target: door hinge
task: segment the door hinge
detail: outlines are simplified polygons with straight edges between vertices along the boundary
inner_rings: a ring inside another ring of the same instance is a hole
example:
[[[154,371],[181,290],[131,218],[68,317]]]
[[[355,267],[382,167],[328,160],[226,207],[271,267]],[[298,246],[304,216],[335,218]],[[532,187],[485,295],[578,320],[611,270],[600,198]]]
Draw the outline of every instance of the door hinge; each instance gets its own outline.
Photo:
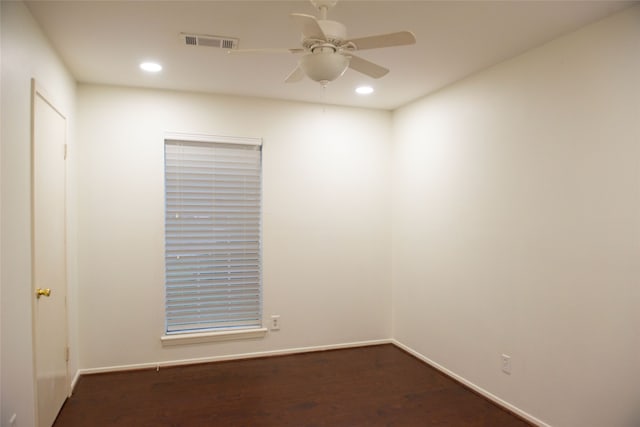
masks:
[[[64,144],[64,160],[68,159],[67,158],[68,149],[68,145],[66,144]]]
[[[70,351],[69,347],[66,347],[65,350],[65,361],[68,362],[69,362],[70,358]]]

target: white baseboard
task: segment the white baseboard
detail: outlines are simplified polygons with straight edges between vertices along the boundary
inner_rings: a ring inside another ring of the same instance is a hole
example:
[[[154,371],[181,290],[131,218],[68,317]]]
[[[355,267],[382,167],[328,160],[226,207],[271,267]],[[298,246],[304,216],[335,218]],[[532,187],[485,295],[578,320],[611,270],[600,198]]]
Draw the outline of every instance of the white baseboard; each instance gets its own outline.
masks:
[[[71,382],[70,388],[69,397],[72,395],[76,385],[79,379],[81,374],[80,370],[77,370],[75,373]]]
[[[79,369],[72,385],[72,389],[80,375],[122,371],[154,368],[159,369],[163,367],[175,366],[214,362],[276,356],[329,350],[367,346],[392,343],[392,339],[382,339],[380,340],[375,340],[316,346],[292,348],[260,352],[245,353],[216,356],[199,358],[172,360],[137,364],[119,365],[104,367]]]
[[[391,343],[436,369],[466,386],[486,398],[506,409],[514,413],[533,424],[540,427],[551,427],[550,425],[528,413],[498,397],[479,386],[447,369],[418,352],[394,339],[390,339]]]

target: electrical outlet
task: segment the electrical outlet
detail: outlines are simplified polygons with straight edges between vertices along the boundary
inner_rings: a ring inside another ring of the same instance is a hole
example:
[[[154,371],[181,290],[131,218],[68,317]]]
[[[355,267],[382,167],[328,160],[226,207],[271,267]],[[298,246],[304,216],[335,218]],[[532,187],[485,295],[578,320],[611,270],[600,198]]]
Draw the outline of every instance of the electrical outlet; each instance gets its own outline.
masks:
[[[270,329],[273,330],[279,330],[281,325],[280,324],[280,315],[272,315],[271,318],[271,325]]]
[[[511,361],[511,356],[505,354],[501,354],[501,368],[504,373],[510,375],[511,373],[512,368]]]

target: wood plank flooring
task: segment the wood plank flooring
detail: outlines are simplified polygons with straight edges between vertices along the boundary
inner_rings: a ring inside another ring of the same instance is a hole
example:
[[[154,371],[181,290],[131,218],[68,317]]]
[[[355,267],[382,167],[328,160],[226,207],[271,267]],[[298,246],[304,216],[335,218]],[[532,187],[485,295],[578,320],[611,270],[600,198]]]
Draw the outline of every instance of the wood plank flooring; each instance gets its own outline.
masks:
[[[167,368],[102,374],[87,375],[80,378],[73,395],[65,404],[56,421],[54,427],[151,426],[157,427],[198,426],[484,426],[498,427],[527,426],[531,425],[502,409],[393,345],[380,345],[367,347]]]

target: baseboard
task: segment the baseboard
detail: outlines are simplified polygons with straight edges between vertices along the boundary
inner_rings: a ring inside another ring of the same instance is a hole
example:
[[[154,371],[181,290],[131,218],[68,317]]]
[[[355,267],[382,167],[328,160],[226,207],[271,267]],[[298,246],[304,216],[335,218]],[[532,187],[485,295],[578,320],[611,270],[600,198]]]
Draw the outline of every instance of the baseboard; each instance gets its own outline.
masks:
[[[533,424],[540,427],[551,427],[550,425],[540,420],[532,415],[509,403],[491,393],[479,386],[458,375],[411,348],[394,339],[390,339],[391,343],[429,365],[467,387],[482,396]]]
[[[208,357],[154,362],[137,364],[119,365],[104,367],[79,369],[72,384],[72,390],[78,378],[82,375],[144,369],[149,369],[153,368],[158,369],[165,367],[214,362],[222,361],[247,359],[286,355],[321,351],[377,345],[394,343],[392,339],[382,339],[378,340],[373,340],[318,346],[290,348],[286,349],[258,352],[234,354]]]
[[[78,370],[76,371],[71,383],[70,388],[69,396],[71,396],[79,379],[81,374],[80,370]]]

